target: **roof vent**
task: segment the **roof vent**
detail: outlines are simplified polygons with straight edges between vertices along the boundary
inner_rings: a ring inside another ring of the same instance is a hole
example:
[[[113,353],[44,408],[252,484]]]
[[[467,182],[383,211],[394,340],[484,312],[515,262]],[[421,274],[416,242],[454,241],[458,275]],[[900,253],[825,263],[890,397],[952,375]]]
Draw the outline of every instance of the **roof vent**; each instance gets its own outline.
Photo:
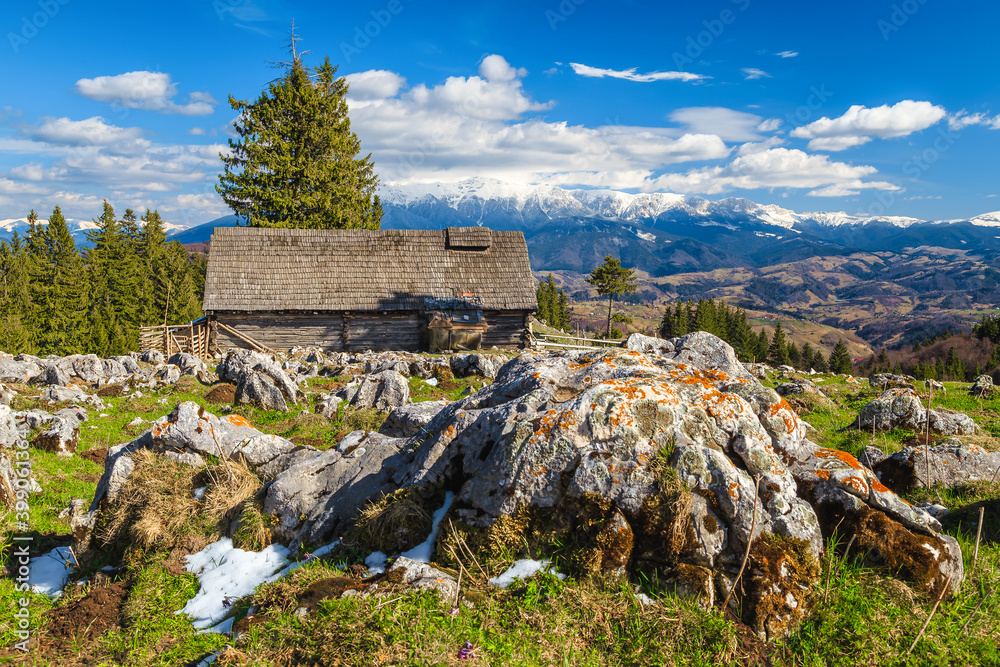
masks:
[[[491,246],[492,238],[491,229],[483,227],[448,227],[446,230],[446,244],[449,249],[462,250],[486,250]]]

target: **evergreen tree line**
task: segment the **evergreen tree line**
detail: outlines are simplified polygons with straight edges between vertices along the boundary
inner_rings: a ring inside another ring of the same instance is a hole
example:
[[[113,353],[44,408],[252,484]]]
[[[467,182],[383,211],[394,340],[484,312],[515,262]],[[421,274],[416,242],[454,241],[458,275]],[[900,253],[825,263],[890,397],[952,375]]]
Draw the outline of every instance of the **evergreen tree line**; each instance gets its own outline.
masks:
[[[95,353],[104,358],[139,349],[139,326],[184,323],[200,317],[206,262],[203,255],[190,262],[187,250],[178,242],[167,242],[159,212],[147,210],[140,219],[130,208],[118,219],[112,206],[105,201],[101,217],[94,221],[97,227],[86,234],[93,247],[78,251],[59,206],[54,208],[47,225],[39,224],[34,209],[28,214],[29,229],[24,238],[15,233],[11,240],[0,242],[0,349],[10,353],[51,354]]]
[[[538,319],[552,327],[562,330],[568,330],[571,323],[571,315],[568,303],[568,299],[563,289],[556,287],[552,274],[549,274],[547,280],[539,282],[536,292],[538,307],[537,315]]]
[[[814,349],[808,342],[800,348],[793,342],[787,340],[782,325],[779,320],[770,340],[763,329],[756,334],[749,323],[745,310],[735,307],[731,307],[723,301],[701,299],[697,302],[678,300],[673,308],[667,306],[660,324],[660,335],[664,338],[672,338],[696,331],[705,331],[721,338],[732,346],[741,360],[749,362],[764,362],[776,365],[787,365],[805,371],[811,370],[848,374],[852,372],[852,362],[846,346],[841,339],[829,357],[824,356],[822,349]]]

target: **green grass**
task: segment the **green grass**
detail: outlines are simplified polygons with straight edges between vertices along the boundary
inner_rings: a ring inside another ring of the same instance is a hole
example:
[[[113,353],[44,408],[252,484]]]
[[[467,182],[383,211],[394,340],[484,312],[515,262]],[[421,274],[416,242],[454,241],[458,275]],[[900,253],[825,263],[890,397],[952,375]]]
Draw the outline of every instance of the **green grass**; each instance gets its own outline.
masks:
[[[978,483],[955,488],[915,489],[906,500],[940,502],[954,512],[943,524],[962,546],[968,576],[957,597],[943,602],[911,655],[906,654],[935,602],[881,569],[861,566],[854,558],[822,558],[822,582],[832,575],[828,600],[818,585],[813,611],[796,631],[784,641],[766,644],[714,610],[706,611],[661,589],[656,576],[631,583],[606,584],[565,580],[543,574],[503,592],[486,584],[469,562],[462,583],[463,604],[456,616],[432,593],[411,594],[384,587],[385,596],[328,599],[304,617],[293,613],[307,585],[323,578],[348,576],[331,562],[311,561],[283,581],[261,587],[252,600],[259,608],[251,630],[236,641],[220,635],[197,633],[185,617],[174,613],[197,591],[197,580],[189,574],[171,576],[162,565],[166,552],[130,550],[114,578],[125,583],[129,593],[121,612],[121,626],[92,641],[79,643],[57,658],[37,652],[29,664],[71,664],[84,655],[92,665],[182,665],[228,646],[216,664],[225,665],[421,665],[476,664],[503,665],[783,665],[1000,665],[1000,593],[986,600],[974,617],[969,615],[988,590],[1000,591],[1000,484]],[[68,459],[32,449],[32,463],[44,493],[31,498],[30,521],[37,553],[69,541],[69,520],[57,516],[73,498],[91,499],[102,467],[77,455]],[[219,415],[226,410],[205,400],[211,388],[187,381],[178,386],[134,398],[105,398],[107,418],[94,409],[82,428],[78,453],[128,442],[147,427],[126,427],[138,415],[147,423],[169,413],[181,400],[191,400]],[[346,409],[335,423],[314,414],[318,396],[349,377],[309,380],[307,398],[287,414],[244,406],[234,409],[261,430],[324,449],[355,428],[376,429],[385,416],[382,412]],[[918,434],[900,430],[884,434],[842,430],[878,391],[834,376],[818,376],[831,403],[802,416],[817,430],[809,435],[816,443],[857,454],[869,443],[893,453]],[[947,383],[948,395],[935,395],[933,406],[967,412],[994,437],[1000,430],[1000,398],[983,401],[966,396],[960,383]],[[465,390],[477,391],[486,381],[467,377],[438,388],[410,377],[411,400],[458,399]],[[27,593],[36,630],[46,623],[45,611],[80,598],[92,589],[72,586],[62,601]],[[21,596],[11,579],[0,579],[0,608],[12,609]],[[976,568],[971,568],[979,506],[988,510]],[[0,645],[13,642],[11,617],[0,614]],[[477,647],[471,660],[458,660],[458,652],[466,640]],[[636,585],[658,601],[643,606],[633,594]],[[366,554],[338,553],[343,568]],[[20,654],[0,649],[0,662],[20,661]],[[12,516],[0,516],[3,535],[13,532]],[[237,619],[246,613],[250,601],[235,605]],[[99,558],[84,574],[91,574],[105,562]],[[513,560],[514,553],[497,554],[493,560]]]

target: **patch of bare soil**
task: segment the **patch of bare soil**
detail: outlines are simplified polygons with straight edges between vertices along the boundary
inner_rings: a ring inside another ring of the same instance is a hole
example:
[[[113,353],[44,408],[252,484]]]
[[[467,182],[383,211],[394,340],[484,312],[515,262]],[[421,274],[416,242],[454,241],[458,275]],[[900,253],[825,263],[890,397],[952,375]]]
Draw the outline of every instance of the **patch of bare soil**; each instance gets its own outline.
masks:
[[[108,448],[96,448],[94,449],[90,449],[79,453],[82,458],[103,466],[108,452]]]
[[[203,535],[186,535],[170,552],[162,564],[167,573],[173,576],[179,576],[186,572],[185,566],[184,557],[201,551],[209,542]]]
[[[215,386],[206,396],[206,400],[214,404],[229,404],[233,402],[235,398],[236,386],[223,383]]]
[[[46,638],[59,647],[70,646],[95,639],[111,629],[118,627],[121,607],[128,594],[123,581],[106,586],[93,589],[85,596],[62,606],[58,606],[46,613],[51,619],[46,628]]]
[[[98,397],[119,397],[125,394],[127,390],[122,384],[112,384],[101,387],[96,393]]]

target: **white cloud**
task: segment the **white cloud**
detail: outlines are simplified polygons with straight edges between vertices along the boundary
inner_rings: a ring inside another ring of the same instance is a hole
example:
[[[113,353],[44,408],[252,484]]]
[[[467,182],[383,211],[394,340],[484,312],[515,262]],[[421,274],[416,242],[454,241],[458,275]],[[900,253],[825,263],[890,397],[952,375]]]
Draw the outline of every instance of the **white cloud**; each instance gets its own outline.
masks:
[[[177,84],[171,81],[171,77],[168,73],[144,71],[134,71],[114,76],[102,76],[91,79],[81,79],[76,82],[76,89],[79,94],[96,101],[108,102],[125,108],[149,110],[167,113],[196,116],[213,113],[216,102],[208,92],[194,92],[189,95],[188,104],[176,104],[173,99],[177,92]]]
[[[384,182],[457,180],[473,174],[523,182],[547,180],[551,182],[600,185],[604,187],[636,187],[655,170],[680,162],[726,158],[732,152],[718,135],[664,128],[607,126],[596,128],[524,117],[527,113],[550,108],[552,103],[537,103],[523,90],[522,79],[526,72],[497,56],[483,59],[478,76],[452,77],[437,85],[419,84],[382,99],[350,100],[352,127],[359,135],[365,152],[371,151]],[[384,73],[370,79],[389,78]]]
[[[898,190],[897,186],[883,181],[867,181],[863,179],[876,173],[876,168],[869,166],[856,166],[840,162],[832,162],[826,155],[810,155],[800,150],[777,147],[759,151],[749,151],[739,155],[731,162],[724,166],[702,168],[681,174],[665,174],[648,182],[644,188],[648,190],[664,190],[689,193],[715,194],[736,188],[743,189],[784,188],[809,188],[816,192],[831,191],[833,187],[844,191],[865,189]]]
[[[751,80],[763,78],[771,78],[771,75],[765,71],[757,68],[741,68],[742,73],[743,72],[745,80]]]
[[[982,125],[995,130],[1000,128],[1000,115],[991,117],[987,114],[982,113],[968,114],[964,109],[954,114],[948,116],[947,121],[950,129],[957,130],[970,126],[977,125]]]
[[[205,129],[201,127],[193,127],[188,130],[189,134],[196,136],[203,136],[207,133]]]
[[[769,118],[759,124],[756,129],[761,132],[773,132],[778,130],[781,126],[783,121],[778,118]]]
[[[692,81],[699,81],[710,77],[689,72],[671,71],[662,72],[658,71],[640,74],[635,67],[624,70],[617,70],[597,68],[578,63],[571,63],[570,65],[575,73],[581,76],[593,78],[617,78],[637,82],[649,82],[669,80]]]
[[[139,127],[125,128],[106,124],[103,117],[95,116],[78,122],[67,118],[42,117],[39,125],[31,129],[28,133],[32,139],[51,143],[78,146],[84,145],[97,146],[105,146],[123,141],[134,140],[142,136],[143,132]]]
[[[762,120],[760,116],[723,107],[686,107],[671,112],[667,117],[672,121],[684,125],[690,133],[714,134],[727,141],[735,141],[739,142],[755,140],[761,138],[757,132]]]
[[[835,151],[866,143],[874,137],[883,139],[902,137],[934,125],[948,114],[944,108],[925,101],[905,100],[891,106],[887,105],[871,108],[853,104],[842,116],[833,119],[826,117],[792,130],[791,137],[810,139],[809,149]]]
[[[349,86],[349,95],[352,100],[378,100],[396,96],[401,88],[406,85],[406,78],[387,70],[369,70],[362,72],[350,74],[345,77]]]
[[[778,52],[776,55],[782,58],[793,58],[798,56],[800,52],[787,50],[786,51]]]

